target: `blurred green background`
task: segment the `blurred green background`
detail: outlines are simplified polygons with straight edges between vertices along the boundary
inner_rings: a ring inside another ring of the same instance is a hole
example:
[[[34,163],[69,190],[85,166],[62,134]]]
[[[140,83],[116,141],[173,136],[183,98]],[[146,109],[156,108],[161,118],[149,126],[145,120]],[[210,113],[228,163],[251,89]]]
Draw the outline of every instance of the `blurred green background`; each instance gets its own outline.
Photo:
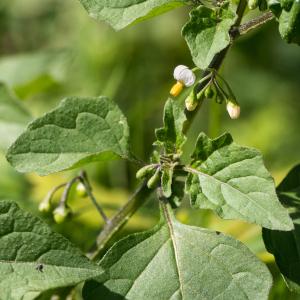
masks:
[[[181,28],[188,18],[188,9],[182,8],[119,32],[115,32],[105,24],[100,24],[91,19],[76,0],[12,0],[2,0],[0,4],[0,81],[6,84],[16,95],[28,111],[36,118],[53,107],[63,98],[70,95],[85,96],[107,95],[117,102],[128,118],[131,129],[132,147],[137,156],[146,161],[153,148],[154,128],[161,126],[163,106],[173,82],[172,73],[175,66],[179,64],[193,65],[188,49],[180,33]],[[280,39],[275,21],[238,40],[227,57],[221,72],[231,85],[240,103],[242,111],[240,119],[235,121],[230,120],[223,105],[206,102],[189,133],[191,142],[185,147],[188,154],[196,136],[201,129],[213,136],[228,130],[240,144],[256,147],[262,151],[267,166],[278,184],[292,166],[299,162],[299,122],[300,50],[298,46],[286,44]],[[15,200],[24,208],[38,214],[37,205],[52,187],[70,179],[76,172],[67,172],[42,178],[32,174],[22,175],[15,172],[5,161],[6,136],[10,134],[0,106],[0,130],[2,137],[0,163],[0,197]],[[222,221],[209,211],[196,211],[189,209],[187,200],[178,212],[178,218],[185,223],[208,227],[231,234],[248,245],[257,255],[267,263],[274,275],[275,282],[270,299],[300,299],[297,295],[289,292],[279,274],[272,256],[266,253],[261,237],[260,227],[237,221]],[[137,184],[135,178],[136,167],[121,161],[108,163],[94,164],[87,167],[97,198],[110,215],[126,200]],[[74,217],[62,226],[55,225],[50,217],[41,216],[56,230],[64,234],[85,251],[91,247],[102,223],[88,199],[79,199],[73,192],[71,201]],[[157,220],[158,216],[155,199],[151,199],[129,222],[118,236],[150,228]],[[247,18],[254,17],[255,13],[248,14]]]

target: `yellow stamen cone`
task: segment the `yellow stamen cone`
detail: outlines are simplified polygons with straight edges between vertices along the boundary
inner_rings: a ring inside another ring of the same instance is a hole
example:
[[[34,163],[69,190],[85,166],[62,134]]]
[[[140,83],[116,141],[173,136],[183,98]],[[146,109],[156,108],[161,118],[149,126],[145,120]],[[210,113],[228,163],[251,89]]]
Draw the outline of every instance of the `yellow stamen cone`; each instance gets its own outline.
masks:
[[[184,86],[183,85],[182,83],[178,81],[175,85],[174,84],[170,91],[170,94],[174,97],[178,96],[182,91]]]

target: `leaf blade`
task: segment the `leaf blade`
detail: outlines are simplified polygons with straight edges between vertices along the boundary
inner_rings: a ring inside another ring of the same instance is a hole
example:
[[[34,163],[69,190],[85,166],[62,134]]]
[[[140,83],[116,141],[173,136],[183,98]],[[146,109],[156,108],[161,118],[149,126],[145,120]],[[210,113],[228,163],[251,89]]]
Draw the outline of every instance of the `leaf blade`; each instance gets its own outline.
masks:
[[[218,13],[214,10],[204,6],[199,6],[191,11],[190,15],[190,19],[188,23],[186,23],[182,30],[182,34],[188,45],[192,55],[194,63],[200,68],[204,70],[209,66],[214,56],[230,45],[230,38],[229,31],[234,24],[237,17],[234,11],[229,7],[221,8]]]
[[[26,212],[22,211],[13,201],[0,200],[0,241],[1,245],[0,254],[0,298],[9,300],[28,299],[33,299],[45,291],[53,288],[74,285],[101,274],[104,271],[85,257],[80,250],[73,246],[70,242],[60,235],[54,232],[42,221]],[[38,264],[42,264],[42,270],[37,270]]]
[[[15,142],[9,149],[7,155],[8,160],[19,172],[35,172],[41,175],[48,175],[48,174],[78,167],[90,162],[118,158],[116,157],[130,158],[129,143],[129,130],[126,119],[117,106],[106,97],[90,98],[74,98],[66,98],[56,109],[31,123],[27,129]]]
[[[169,208],[163,211],[162,221],[150,231],[129,236],[113,246],[99,264],[107,271],[103,276],[97,279],[100,284],[92,283],[86,284],[83,294],[87,300],[95,299],[101,295],[107,298],[114,297],[118,299],[164,299],[213,299],[217,298],[224,299],[267,299],[269,289],[271,285],[271,277],[266,267],[243,245],[230,237],[205,229],[184,225],[176,221]],[[122,276],[117,276],[121,270]],[[93,291],[88,289],[93,285]]]
[[[300,165],[296,165],[287,175],[277,188],[280,201],[294,210],[290,214],[294,224],[295,229],[288,232],[276,231],[263,228],[263,238],[267,251],[274,255],[276,263],[285,279],[286,282],[289,289],[300,294],[300,198],[299,194],[300,188]]]
[[[120,30],[127,26],[131,25],[161,14],[178,7],[182,6],[186,4],[186,0],[135,0],[111,1],[99,0],[95,1],[87,0],[80,0],[81,3],[88,12],[90,16],[98,20],[107,22],[116,30]]]
[[[195,152],[192,156],[193,159],[192,166],[186,168],[189,173],[186,183],[186,190],[190,195],[191,203],[195,208],[210,209],[214,210],[219,216],[225,219],[242,219],[272,229],[289,230],[293,230],[293,225],[288,213],[282,206],[277,198],[273,179],[264,166],[262,156],[257,150],[235,144],[229,134],[225,134],[213,140],[209,139],[203,132],[198,139]]]
[[[25,108],[22,104],[9,90],[4,84],[0,82],[0,136],[1,134],[0,147],[5,150],[17,137],[24,129],[26,125],[30,122],[32,118],[29,112]]]

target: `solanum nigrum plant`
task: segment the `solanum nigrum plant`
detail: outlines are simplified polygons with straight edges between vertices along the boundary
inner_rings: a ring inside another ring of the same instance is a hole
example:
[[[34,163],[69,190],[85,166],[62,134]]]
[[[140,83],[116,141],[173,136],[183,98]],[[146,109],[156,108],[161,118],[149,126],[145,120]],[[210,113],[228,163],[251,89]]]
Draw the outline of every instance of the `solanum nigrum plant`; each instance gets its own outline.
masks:
[[[174,84],[170,89],[170,98],[165,102],[162,127],[155,130],[155,140],[152,154],[147,162],[141,161],[132,151],[130,145],[130,132],[126,118],[116,104],[105,96],[92,98],[70,97],[63,100],[58,107],[38,119],[33,120],[7,151],[7,159],[18,172],[35,172],[41,176],[72,169],[82,168],[88,163],[119,158],[127,160],[139,166],[136,176],[139,183],[132,197],[113,217],[108,217],[95,197],[86,172],[81,169],[74,178],[53,188],[39,206],[41,212],[52,213],[54,220],[60,224],[73,215],[68,201],[71,189],[75,186],[80,197],[89,197],[104,221],[104,226],[97,239],[94,251],[85,255],[61,235],[54,232],[45,222],[22,210],[14,202],[0,200],[0,300],[50,298],[51,292],[63,287],[75,288],[82,284],[82,299],[124,299],[151,300],[180,299],[188,300],[201,299],[243,299],[260,300],[267,299],[272,283],[272,277],[267,267],[241,242],[223,233],[183,224],[177,220],[174,212],[181,204],[184,196],[188,196],[193,209],[210,209],[223,219],[238,219],[263,226],[263,237],[267,250],[274,255],[278,266],[290,289],[300,292],[300,195],[300,169],[297,165],[276,189],[272,177],[264,165],[262,155],[258,150],[236,144],[228,132],[216,138],[210,138],[204,132],[200,132],[189,160],[183,159],[188,132],[199,109],[209,101],[215,101],[226,109],[232,120],[240,116],[240,106],[232,88],[220,71],[222,63],[235,40],[252,30],[274,19],[279,23],[279,33],[289,43],[300,43],[300,0],[241,0],[237,1],[155,0],[79,0],[92,17],[109,23],[114,29],[118,30],[181,6],[190,7],[190,18],[181,31],[191,52],[195,66],[184,66],[179,62],[174,71]],[[153,193],[159,204],[160,222],[151,230],[124,237],[107,250],[110,240]],[[257,8],[258,16],[245,22],[241,21],[248,11]],[[18,106],[18,118],[27,122],[31,117]],[[58,190],[63,190],[62,198],[57,205],[51,200]],[[0,92],[11,98],[3,84]],[[17,105],[12,98],[10,105]]]

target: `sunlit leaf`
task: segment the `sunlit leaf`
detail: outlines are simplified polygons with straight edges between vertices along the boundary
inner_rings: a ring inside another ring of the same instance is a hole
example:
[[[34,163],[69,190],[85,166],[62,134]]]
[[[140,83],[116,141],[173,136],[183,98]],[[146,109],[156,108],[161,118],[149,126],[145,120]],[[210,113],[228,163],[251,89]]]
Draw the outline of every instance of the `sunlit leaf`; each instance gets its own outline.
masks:
[[[266,169],[263,162],[262,155],[256,149],[240,146],[234,143],[230,134],[225,134],[215,139],[210,139],[202,132],[198,138],[195,150],[192,156],[192,162],[191,167],[187,167],[187,171],[190,173],[187,180],[186,189],[190,195],[192,204],[195,208],[212,209],[221,217],[225,219],[241,219],[249,222],[258,224],[266,228],[284,230],[293,230],[293,224],[286,209],[281,205],[277,197],[275,190],[274,180]]]
[[[123,239],[112,247],[99,264],[105,269],[105,273],[94,281],[87,283],[83,291],[84,299],[128,299],[158,299],[162,300],[173,299],[258,299],[262,300],[268,298],[268,294],[272,281],[271,276],[265,265],[261,262],[241,243],[228,236],[205,229],[184,225],[175,220],[175,218],[169,208],[164,207],[161,222],[150,231],[136,234]]]
[[[56,109],[31,123],[27,129],[8,150],[7,159],[19,172],[35,172],[41,175],[45,175],[56,172],[68,169],[76,168],[93,161],[106,160],[120,157],[127,158],[130,156],[128,143],[129,135],[129,131],[126,119],[116,104],[105,97],[93,98],[82,98],[75,97],[64,99]]]
[[[160,14],[164,13],[177,7],[185,5],[188,1],[184,0],[121,0],[123,1],[116,0],[112,0],[108,1],[104,0],[80,0],[80,1],[90,15],[92,17],[101,21],[105,21],[111,25],[114,29],[119,30],[131,24],[139,22],[150,18]]]
[[[191,11],[190,16],[190,20],[183,28],[182,33],[188,44],[195,64],[202,69],[206,69],[210,64],[215,55],[227,47],[230,43],[230,38],[229,31],[236,19],[236,13],[229,7],[223,8],[217,11],[204,6],[199,6]]]

